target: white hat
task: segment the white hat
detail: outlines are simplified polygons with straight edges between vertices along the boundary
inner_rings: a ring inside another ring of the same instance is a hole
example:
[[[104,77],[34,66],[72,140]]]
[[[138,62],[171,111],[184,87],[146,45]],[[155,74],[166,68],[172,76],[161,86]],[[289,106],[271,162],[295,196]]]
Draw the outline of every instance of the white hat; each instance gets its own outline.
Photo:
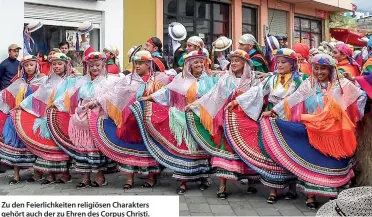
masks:
[[[83,34],[87,33],[92,30],[93,30],[94,27],[93,26],[91,22],[87,21],[83,22],[83,23],[79,25],[78,30],[81,34]]]
[[[187,37],[187,33],[186,29],[182,24],[177,22],[172,22],[174,23],[169,24],[168,31],[171,38],[177,41],[181,41],[185,39]]]
[[[42,23],[37,21],[32,21],[34,22],[30,22],[27,26],[28,32],[32,33],[33,32],[34,32],[42,27],[43,25]]]
[[[130,62],[131,60],[134,54],[135,55],[142,47],[142,45],[138,45],[140,46],[134,46],[130,48],[127,54],[129,59]]]
[[[187,43],[194,44],[192,45],[198,46],[202,48],[204,48],[204,43],[202,39],[198,36],[194,36],[190,37],[187,41]]]
[[[239,43],[242,44],[246,44],[255,45],[257,44],[257,40],[255,38],[252,34],[244,34],[244,36],[243,34],[239,40]]]
[[[213,41],[213,46],[215,51],[223,51],[229,48],[232,44],[232,40],[224,36],[219,37],[214,43]]]
[[[266,39],[266,43],[265,43],[270,49],[272,51],[279,49],[280,49],[280,45],[278,39],[274,36],[268,36]]]
[[[358,187],[356,188],[351,188],[343,191],[339,194],[338,198],[327,203],[322,206],[317,212],[316,216],[372,216],[372,187]]]

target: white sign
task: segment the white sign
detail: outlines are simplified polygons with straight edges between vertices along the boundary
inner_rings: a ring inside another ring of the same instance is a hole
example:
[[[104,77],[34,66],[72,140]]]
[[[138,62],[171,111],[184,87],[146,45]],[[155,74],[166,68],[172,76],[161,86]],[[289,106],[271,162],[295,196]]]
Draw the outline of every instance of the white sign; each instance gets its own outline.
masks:
[[[54,196],[0,196],[0,217],[169,217],[175,217],[179,216],[179,200],[178,196],[104,196],[61,196],[58,195]]]

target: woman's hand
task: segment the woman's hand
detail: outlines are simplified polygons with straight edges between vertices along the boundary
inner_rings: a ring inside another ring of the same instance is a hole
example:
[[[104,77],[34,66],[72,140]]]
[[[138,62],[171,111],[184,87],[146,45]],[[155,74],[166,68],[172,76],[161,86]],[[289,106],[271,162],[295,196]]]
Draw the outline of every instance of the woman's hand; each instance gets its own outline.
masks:
[[[238,104],[236,100],[234,100],[230,102],[225,108],[225,110],[232,111]]]
[[[261,81],[268,77],[269,75],[270,77],[270,73],[265,73],[257,71],[253,72],[255,73],[256,77],[257,78],[261,80]]]
[[[350,74],[351,73],[345,72],[343,73],[343,77],[353,82],[354,80],[355,82],[355,77]]]
[[[146,96],[144,97],[140,97],[138,100],[139,102],[144,101],[148,101],[152,99],[152,97],[150,96]]]
[[[272,111],[265,111],[267,112],[263,112],[261,115],[261,119],[267,117],[272,117],[273,113]]]
[[[186,111],[190,111],[192,106],[197,106],[195,104],[191,103],[189,104],[185,107],[185,111],[188,112]]]

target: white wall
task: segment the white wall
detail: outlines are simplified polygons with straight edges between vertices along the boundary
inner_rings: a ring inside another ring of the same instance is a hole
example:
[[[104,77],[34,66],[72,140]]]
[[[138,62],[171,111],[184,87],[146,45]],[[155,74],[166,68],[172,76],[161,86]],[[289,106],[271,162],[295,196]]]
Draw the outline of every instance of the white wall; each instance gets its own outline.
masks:
[[[22,35],[23,27],[23,16],[24,6],[23,1],[15,0],[0,0],[0,25],[2,29],[0,35],[0,62],[4,60],[4,59],[8,57],[8,53],[7,49],[9,45],[14,43],[20,45],[18,46],[23,47],[23,33]]]
[[[123,48],[123,6],[123,0],[108,0],[104,1],[82,0],[0,0],[0,25],[8,33],[3,32],[0,35],[0,57],[4,57],[4,52],[10,43],[18,43],[22,48],[23,42],[22,35],[24,8],[24,2],[56,6],[90,10],[103,11],[103,22],[101,25],[101,48],[102,48],[108,45],[113,45],[117,47],[121,53],[119,57],[122,64],[124,55]],[[8,22],[11,18],[12,22]]]

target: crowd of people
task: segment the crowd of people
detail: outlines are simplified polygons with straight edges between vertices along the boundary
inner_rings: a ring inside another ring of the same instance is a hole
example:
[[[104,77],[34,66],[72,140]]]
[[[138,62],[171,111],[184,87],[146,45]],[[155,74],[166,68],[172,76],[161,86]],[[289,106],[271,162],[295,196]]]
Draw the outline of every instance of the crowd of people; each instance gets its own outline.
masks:
[[[189,182],[197,182],[201,192],[209,187],[208,178],[213,174],[220,179],[217,197],[223,199],[228,197],[227,181],[248,180],[247,194],[257,193],[256,185],[259,181],[271,190],[266,201],[271,204],[275,203],[280,190],[289,187],[284,199],[292,200],[297,198],[297,189],[307,195],[306,205],[311,209],[316,209],[316,196],[336,198],[341,190],[351,186],[371,184],[371,137],[369,130],[372,125],[367,99],[372,96],[372,38],[366,45],[369,54],[356,61],[351,46],[342,42],[323,42],[321,47],[310,49],[307,44],[294,44],[291,49],[282,47],[275,36],[266,36],[264,53],[252,34],[241,35],[238,49],[228,52],[232,44],[232,40],[222,36],[213,43],[213,50],[209,52],[199,36],[190,36],[185,44],[186,31],[180,23],[171,23],[169,33],[170,40],[168,45],[172,60],[163,56],[161,39],[152,36],[143,46],[133,46],[128,53],[130,64],[121,72],[116,48],[109,46],[102,53],[96,51],[82,38],[85,53],[83,75],[75,71],[66,53],[69,44],[61,43],[61,47],[51,49],[46,61],[38,56],[29,55],[17,60],[20,47],[14,44],[8,47],[9,58],[0,64],[0,160],[14,169],[14,175],[8,184],[15,185],[21,182],[39,182],[43,185],[71,183],[71,171],[77,172],[83,176],[75,188],[101,187],[107,185],[105,174],[116,171],[126,174],[123,184],[124,192],[134,187],[134,175],[147,177],[142,186],[148,188],[156,187],[158,175],[165,169],[169,169],[180,183],[175,193],[183,194],[187,191]],[[21,177],[20,169],[33,168],[33,177]]]

